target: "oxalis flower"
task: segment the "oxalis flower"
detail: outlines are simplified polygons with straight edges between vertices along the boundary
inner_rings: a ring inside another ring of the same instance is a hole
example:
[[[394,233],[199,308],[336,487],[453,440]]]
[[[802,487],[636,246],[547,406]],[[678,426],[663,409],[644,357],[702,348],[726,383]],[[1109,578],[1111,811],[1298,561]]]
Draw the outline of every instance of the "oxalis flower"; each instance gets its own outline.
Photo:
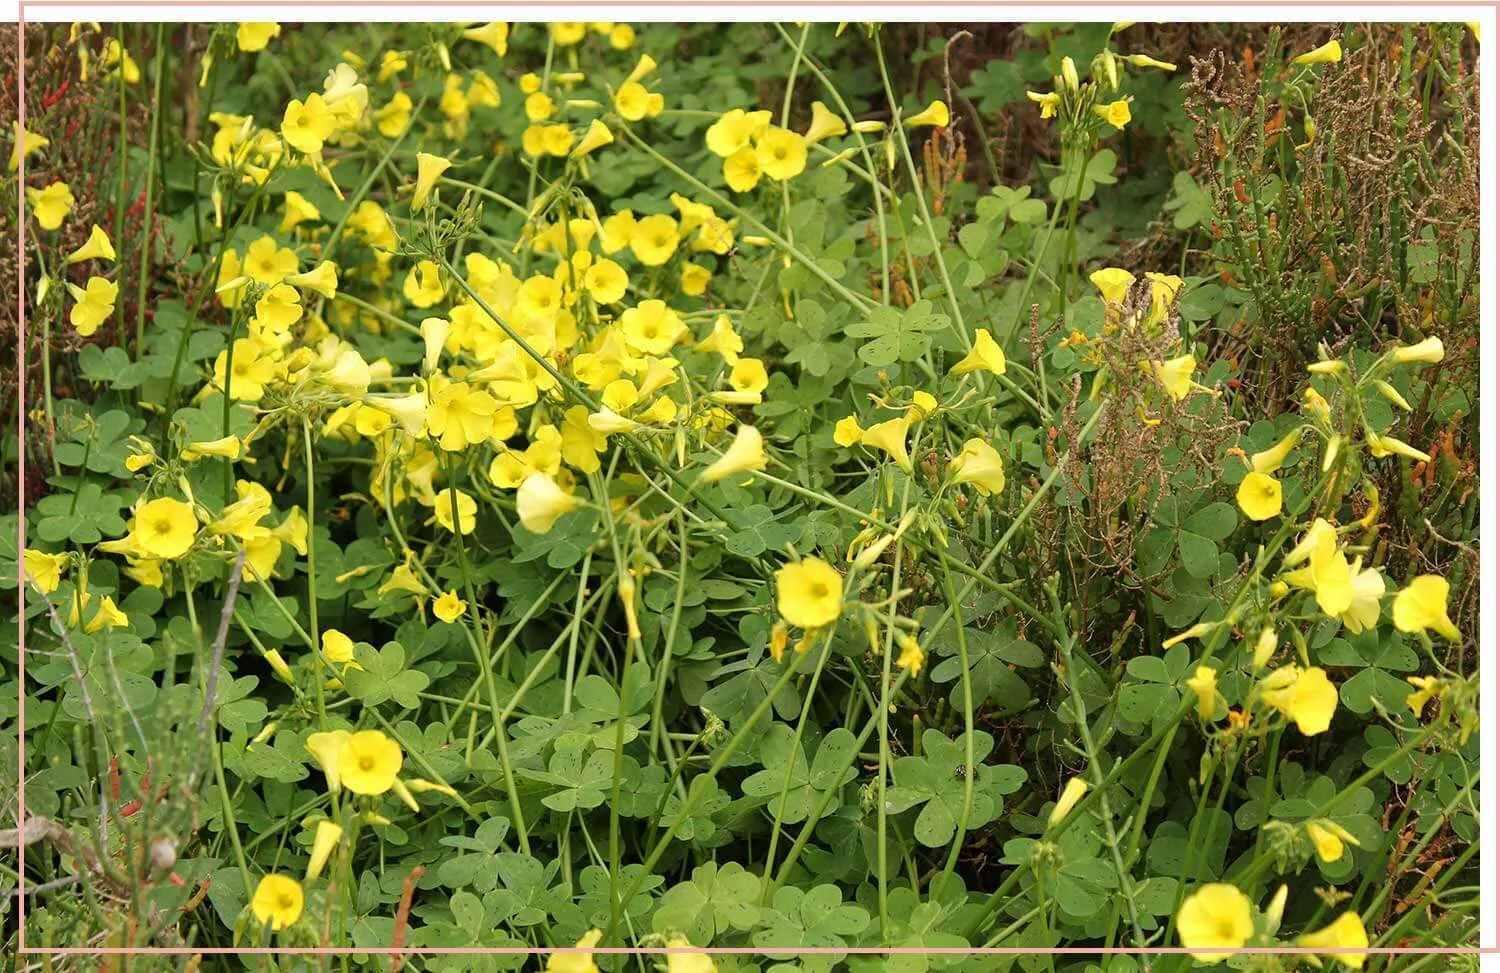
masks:
[[[282,931],[295,923],[302,913],[304,900],[302,885],[297,880],[280,874],[268,874],[259,881],[251,900],[251,910],[259,922],[270,927],[274,931]]]
[[[1209,883],[1199,887],[1184,901],[1177,914],[1177,928],[1182,945],[1191,949],[1237,949],[1244,946],[1255,932],[1251,902],[1245,894],[1233,885],[1225,883]],[[1199,962],[1207,964],[1221,963],[1233,954],[1227,952],[1193,952],[1192,957]]]
[[[1392,607],[1392,620],[1399,631],[1410,633],[1431,630],[1451,641],[1459,641],[1462,635],[1448,616],[1446,604],[1450,588],[1448,581],[1437,575],[1422,575],[1412,580],[1396,597]]]
[[[1338,693],[1323,669],[1317,667],[1301,668],[1295,665],[1288,665],[1274,670],[1260,682],[1258,689],[1258,698],[1294,722],[1304,735],[1314,735],[1327,731],[1337,707]]]
[[[1358,912],[1350,910],[1343,913],[1331,923],[1321,929],[1301,935],[1295,941],[1298,947],[1321,947],[1339,949],[1362,949],[1370,947],[1368,936]],[[1355,970],[1363,969],[1369,955],[1362,953],[1337,953],[1329,957]]]
[[[824,626],[837,620],[842,613],[843,579],[834,568],[818,558],[806,558],[781,567],[776,573],[777,605],[780,615],[790,624],[809,629]]]
[[[733,442],[720,458],[703,470],[699,477],[705,481],[714,482],[739,473],[761,470],[767,465],[768,459],[764,451],[762,436],[754,426],[740,425]]]

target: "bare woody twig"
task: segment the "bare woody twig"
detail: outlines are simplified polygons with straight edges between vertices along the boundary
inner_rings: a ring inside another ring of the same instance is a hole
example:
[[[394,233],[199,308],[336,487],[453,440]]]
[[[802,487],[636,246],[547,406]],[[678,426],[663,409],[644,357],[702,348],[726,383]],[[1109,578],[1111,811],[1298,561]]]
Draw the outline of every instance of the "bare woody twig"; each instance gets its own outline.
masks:
[[[206,736],[209,718],[214,704],[218,676],[227,641],[229,627],[243,574],[246,552],[241,548],[231,571],[219,628],[215,639],[213,656],[208,672],[204,703],[198,722],[198,730],[200,737]]]

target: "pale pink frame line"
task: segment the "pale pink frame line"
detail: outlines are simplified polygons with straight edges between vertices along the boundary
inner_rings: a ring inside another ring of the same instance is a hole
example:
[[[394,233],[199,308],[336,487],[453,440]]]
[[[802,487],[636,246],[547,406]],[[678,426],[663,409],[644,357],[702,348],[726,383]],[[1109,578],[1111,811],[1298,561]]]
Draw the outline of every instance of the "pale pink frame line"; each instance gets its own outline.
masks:
[[[1027,947],[797,947],[603,947],[587,950],[570,947],[390,947],[368,948],[328,947],[205,947],[201,948],[85,947],[27,947],[25,943],[25,841],[18,842],[17,936],[19,953],[27,955],[199,955],[236,954],[275,955],[425,955],[464,954],[491,955],[541,955],[581,953],[641,955],[708,954],[778,956],[788,954],[829,955],[1004,955],[1037,953]],[[1477,947],[1257,948],[1224,949],[1172,947],[1055,947],[1045,952],[1060,955],[1166,955],[1194,953],[1236,955],[1500,955],[1500,946]],[[18,581],[18,827],[25,824],[25,579],[22,554],[25,547],[25,408],[18,410],[19,457],[18,494],[20,501],[17,549]],[[18,11],[18,124],[25,131],[25,8],[64,8],[80,6],[78,0],[20,0]],[[26,279],[24,261],[17,298],[19,327],[17,352],[18,400],[25,404],[25,311]],[[852,10],[910,7],[908,0],[826,0],[822,5]],[[26,219],[25,193],[26,159],[21,152],[18,180],[18,253],[24,254]],[[1154,0],[1152,6],[1217,10],[1239,6],[1231,0]],[[445,5],[486,10],[535,9],[539,3],[489,2],[482,0],[445,0]],[[323,0],[325,6],[410,9],[407,0]],[[1324,0],[1323,7],[1411,11],[1410,5],[1395,3],[1366,3],[1359,0]],[[232,8],[242,4],[212,0],[153,0],[152,6],[176,8]],[[942,0],[945,6],[994,10],[1031,5],[981,0]],[[1049,7],[1108,11],[1113,5],[1085,0],[1051,0]],[[705,4],[691,0],[645,0],[652,7],[703,9]],[[90,0],[89,6],[111,8],[139,7],[133,0]],[[290,8],[306,6],[299,0],[256,0],[255,6]],[[1305,0],[1263,0],[1254,6],[1305,8]],[[778,8],[788,5],[774,0],[740,0],[732,6]],[[1500,699],[1500,673],[1492,675],[1492,692]],[[1500,0],[1477,4],[1500,12]],[[1500,247],[1493,251],[1500,280]],[[1495,446],[1500,451],[1500,427],[1496,427]],[[543,4],[567,8],[571,3]]]

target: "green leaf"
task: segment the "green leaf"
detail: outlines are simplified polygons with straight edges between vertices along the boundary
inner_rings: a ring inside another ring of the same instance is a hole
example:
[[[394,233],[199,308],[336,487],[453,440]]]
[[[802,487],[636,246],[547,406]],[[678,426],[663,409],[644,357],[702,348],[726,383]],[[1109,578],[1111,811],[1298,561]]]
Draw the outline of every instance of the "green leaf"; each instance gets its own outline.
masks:
[[[663,895],[652,919],[652,929],[661,934],[674,929],[685,933],[692,942],[702,945],[730,929],[749,930],[757,924],[762,914],[758,904],[761,888],[760,879],[733,861],[722,866],[709,862],[694,868],[691,880],[674,886]]]
[[[378,652],[362,642],[356,646],[355,659],[364,669],[350,668],[342,677],[349,694],[370,707],[391,699],[404,708],[414,709],[420,705],[419,693],[427,688],[430,680],[424,673],[406,668],[406,651],[398,642],[389,642]]]

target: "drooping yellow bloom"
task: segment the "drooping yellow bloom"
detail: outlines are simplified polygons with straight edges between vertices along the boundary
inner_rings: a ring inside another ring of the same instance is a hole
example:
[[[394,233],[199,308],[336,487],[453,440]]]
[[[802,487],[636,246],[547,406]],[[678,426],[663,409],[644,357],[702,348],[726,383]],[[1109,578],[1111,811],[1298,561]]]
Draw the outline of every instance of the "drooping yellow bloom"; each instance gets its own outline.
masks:
[[[782,128],[773,126],[767,128],[760,136],[755,145],[756,158],[762,171],[768,178],[778,181],[787,181],[805,171],[807,159],[807,144],[801,134]]]
[[[1332,820],[1321,819],[1306,822],[1305,827],[1320,860],[1326,863],[1338,861],[1343,855],[1346,844],[1360,846],[1359,841],[1345,829]]]
[[[582,506],[581,500],[563,490],[553,477],[543,473],[535,473],[528,477],[517,490],[516,499],[517,514],[523,526],[533,533],[546,534],[561,516]]]
[[[1212,718],[1217,706],[1217,674],[1213,668],[1206,666],[1197,666],[1193,676],[1186,680],[1186,686],[1197,695],[1197,712],[1200,718],[1207,720]]]
[[[286,233],[298,225],[304,222],[321,220],[321,214],[317,207],[300,193],[290,189],[284,195],[284,213],[283,218],[278,226],[278,232]]]
[[[1102,298],[1107,304],[1118,305],[1123,304],[1131,286],[1135,283],[1136,277],[1128,271],[1117,267],[1106,267],[1091,273],[1089,279],[1099,291]]]
[[[197,535],[197,521],[189,504],[169,497],[161,497],[142,504],[135,509],[130,532],[131,541],[137,549],[155,559],[170,560],[183,556],[192,546]]]
[[[1431,630],[1451,641],[1459,641],[1462,635],[1447,614],[1447,602],[1450,586],[1447,580],[1440,576],[1429,574],[1416,577],[1396,595],[1392,608],[1392,620],[1399,631],[1410,633]]]
[[[1391,361],[1398,363],[1435,363],[1443,360],[1445,353],[1444,345],[1439,337],[1429,337],[1414,345],[1398,347],[1391,352]]]
[[[26,200],[40,226],[47,230],[56,230],[74,208],[75,199],[68,185],[60,181],[55,181],[42,189],[27,187],[25,191]]]
[[[944,127],[949,124],[950,116],[948,105],[943,100],[934,100],[921,112],[904,119],[904,124],[911,128],[931,126]]]
[[[1075,776],[1067,781],[1053,809],[1049,814],[1047,822],[1048,828],[1053,827],[1063,821],[1087,792],[1089,788],[1087,783],[1083,778]]]
[[[91,634],[102,630],[129,626],[129,617],[117,607],[111,596],[106,595],[101,598],[99,607],[91,619],[83,627],[84,632]]]
[[[235,460],[241,457],[244,447],[242,440],[238,436],[231,435],[213,440],[192,442],[184,446],[180,455],[183,460],[189,462],[208,456]]]
[[[29,158],[32,154],[50,144],[50,140],[44,136],[23,129],[18,120],[12,120],[13,141],[11,153],[9,159],[9,171],[14,172],[18,171],[20,162],[23,157]],[[24,152],[22,147],[24,142]]]
[[[902,632],[897,635],[897,642],[901,647],[901,653],[896,661],[898,667],[905,670],[910,676],[915,677],[919,672],[925,662],[926,656],[918,640],[910,634]]]
[[[967,355],[950,369],[949,375],[960,375],[976,371],[987,371],[1000,376],[1006,373],[1006,360],[1003,350],[995,340],[987,328],[976,329],[974,345]]]
[[[821,101],[814,101],[812,107],[812,117],[809,127],[803,136],[806,143],[811,145],[831,137],[836,137],[846,134],[848,130],[846,122],[834,113]]]
[[[1323,63],[1335,63],[1342,60],[1342,47],[1338,40],[1334,39],[1312,50],[1299,55],[1293,59],[1293,64],[1301,65]]]
[[[573,159],[581,158],[614,141],[614,137],[610,130],[603,122],[596,118],[591,121],[590,125],[582,139],[572,153]]]
[[[667,953],[667,973],[718,973],[718,967],[714,965],[714,958],[707,953],[689,952],[685,953]],[[666,941],[669,949],[689,949],[694,945],[682,936],[673,936]]]
[[[1236,496],[1238,506],[1248,519],[1258,522],[1267,520],[1279,514],[1282,506],[1282,486],[1279,480],[1265,473],[1253,471],[1247,473],[1238,488]]]
[[[1190,949],[1237,949],[1244,946],[1255,932],[1250,899],[1235,886],[1227,883],[1209,883],[1200,886],[1184,901],[1177,914],[1177,928],[1182,945]],[[1213,964],[1222,962],[1232,954],[1228,952],[1191,953],[1199,963]]]
[[[464,491],[446,488],[436,494],[434,501],[434,515],[438,524],[450,532],[455,532],[454,509],[457,506],[458,518],[456,532],[462,535],[472,533],[476,526],[477,502]]]
[[[490,47],[499,56],[504,56],[508,49],[508,25],[503,22],[492,22],[464,29],[461,36],[465,39],[472,40]]]
[[[336,295],[338,286],[338,272],[336,264],[330,260],[323,260],[311,270],[302,273],[290,275],[285,279],[287,284],[315,292],[327,299],[331,299]]]
[[[1406,697],[1406,703],[1416,718],[1420,719],[1427,702],[1434,698],[1439,698],[1444,694],[1446,687],[1434,676],[1413,677],[1409,676],[1405,680],[1416,689]]]
[[[340,745],[337,759],[338,773],[342,785],[357,794],[375,796],[385,793],[394,785],[404,759],[401,747],[379,730],[364,730],[349,735]]]
[[[1338,949],[1364,949],[1369,947],[1369,939],[1359,914],[1352,910],[1345,912],[1323,929],[1301,935],[1295,940],[1298,947],[1316,947]],[[1334,953],[1330,957],[1355,970],[1363,969],[1368,957],[1366,953]]]
[[[304,901],[302,885],[296,880],[280,874],[268,874],[259,881],[251,901],[252,912],[261,924],[270,926],[273,931],[282,931],[295,923],[302,913]]]
[[[776,572],[777,605],[780,615],[790,624],[809,629],[821,627],[837,620],[842,612],[843,583],[841,575],[831,566],[818,558],[805,558],[784,566]]]
[[[863,437],[864,431],[860,425],[856,416],[850,415],[841,419],[836,423],[834,433],[834,440],[837,445],[847,448],[859,443]]]
[[[546,973],[599,973],[599,967],[595,964],[591,950],[602,939],[603,931],[597,928],[588,930],[577,942],[574,948],[590,952],[554,952],[549,954],[546,967]]]
[[[1262,680],[1259,686],[1259,698],[1295,723],[1304,735],[1310,736],[1327,731],[1337,706],[1338,693],[1322,668],[1314,667],[1305,669],[1289,664],[1275,670]]]
[[[343,828],[329,819],[318,820],[306,875],[307,880],[316,879],[336,847],[343,833]]]
[[[864,430],[860,439],[861,444],[885,451],[901,469],[909,474],[913,471],[906,441],[906,437],[911,421],[908,415],[876,424]]]
[[[956,483],[972,485],[979,494],[987,496],[1005,489],[1005,474],[1001,456],[990,444],[979,438],[971,438],[965,442],[961,451],[950,460],[948,468]]]
[[[1393,436],[1378,434],[1371,431],[1367,433],[1366,442],[1372,456],[1376,458],[1383,458],[1392,455],[1400,455],[1418,462],[1427,462],[1431,459],[1430,455]]]
[[[1251,469],[1256,472],[1267,474],[1275,472],[1298,442],[1302,432],[1301,426],[1286,435],[1273,446],[1265,450],[1259,451],[1251,455],[1250,460]]]
[[[447,158],[420,151],[417,155],[418,173],[413,192],[411,207],[414,212],[420,210],[425,206],[436,183],[443,174],[453,164]]]
[[[432,605],[433,613],[439,620],[450,624],[462,617],[467,610],[467,602],[459,598],[454,590],[445,591]]]
[[[239,23],[236,32],[236,43],[239,50],[243,52],[257,52],[265,49],[271,39],[278,37],[281,32],[281,24],[272,22]]]
[[[95,223],[91,228],[90,236],[87,241],[67,257],[66,262],[70,265],[92,259],[100,259],[113,262],[116,258],[116,252],[106,232]]]
[[[755,149],[749,146],[744,146],[724,159],[722,170],[726,184],[737,193],[749,192],[758,184],[763,172],[761,161]]]
[[[1187,354],[1165,361],[1152,362],[1151,365],[1155,376],[1173,401],[1181,401],[1189,395],[1193,386],[1192,377],[1196,368],[1196,360],[1193,355]]]
[[[714,482],[736,474],[765,469],[768,459],[764,451],[762,436],[753,425],[741,424],[738,429],[734,440],[726,451],[700,474],[702,480]]]
[[[62,571],[68,566],[68,558],[66,554],[53,554],[29,548],[23,551],[23,565],[25,573],[35,587],[44,594],[49,594],[56,590],[61,581]]]
[[[1058,109],[1061,103],[1061,96],[1056,92],[1037,92],[1028,90],[1026,94],[1029,100],[1038,105],[1041,120],[1056,117]]]
[[[67,285],[76,302],[69,311],[69,321],[82,337],[92,336],[101,324],[113,314],[118,293],[118,284],[103,277],[94,276],[89,278],[85,287],[81,289],[71,284]]]
[[[351,735],[348,730],[335,730],[310,733],[305,743],[305,747],[323,771],[330,793],[338,793],[342,786],[340,760],[343,747]]]
[[[1130,98],[1121,98],[1107,104],[1094,106],[1094,112],[1108,124],[1121,130],[1131,121]]]

